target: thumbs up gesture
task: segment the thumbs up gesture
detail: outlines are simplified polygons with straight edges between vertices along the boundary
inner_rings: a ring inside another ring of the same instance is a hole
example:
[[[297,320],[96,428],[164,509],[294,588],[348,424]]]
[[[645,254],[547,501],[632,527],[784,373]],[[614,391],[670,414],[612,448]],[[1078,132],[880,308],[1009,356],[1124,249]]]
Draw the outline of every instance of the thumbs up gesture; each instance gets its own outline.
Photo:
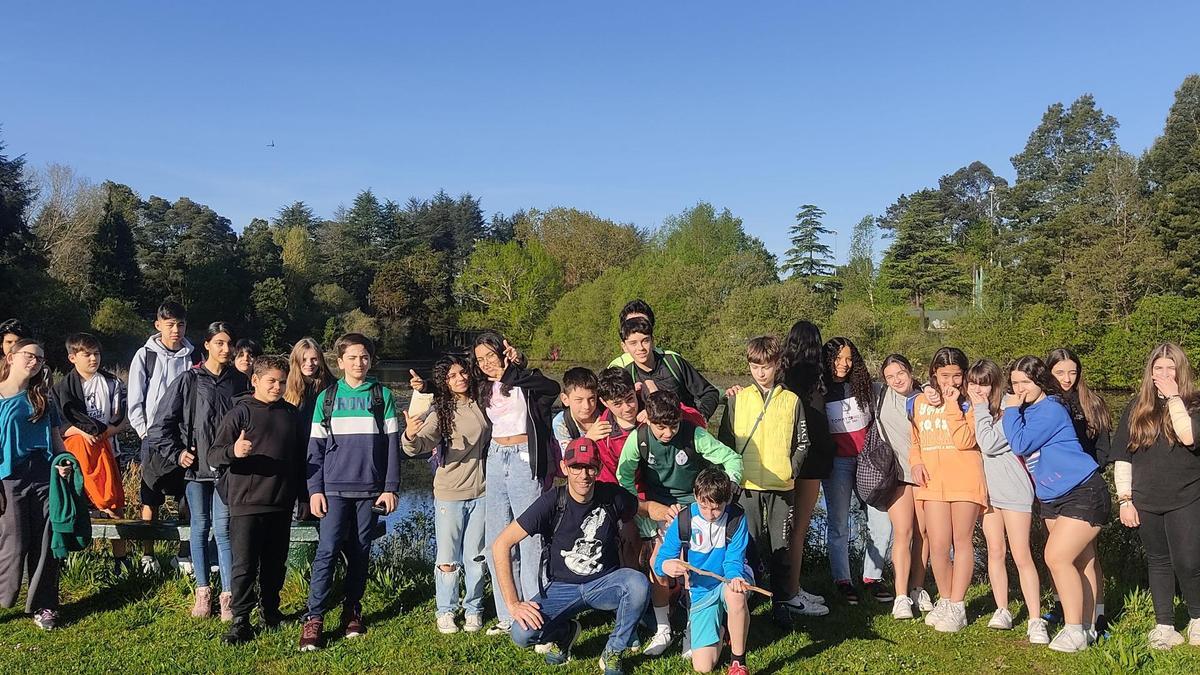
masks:
[[[234,444],[234,455],[239,458],[244,458],[251,454],[252,448],[252,442],[247,439],[245,430],[242,430],[238,438]]]
[[[424,420],[418,417],[411,417],[407,411],[402,411],[405,421],[406,428],[405,429],[404,436],[409,440],[413,440],[425,424]]]
[[[410,379],[410,388],[415,392],[419,392],[423,391],[424,381],[413,369],[409,369]]]

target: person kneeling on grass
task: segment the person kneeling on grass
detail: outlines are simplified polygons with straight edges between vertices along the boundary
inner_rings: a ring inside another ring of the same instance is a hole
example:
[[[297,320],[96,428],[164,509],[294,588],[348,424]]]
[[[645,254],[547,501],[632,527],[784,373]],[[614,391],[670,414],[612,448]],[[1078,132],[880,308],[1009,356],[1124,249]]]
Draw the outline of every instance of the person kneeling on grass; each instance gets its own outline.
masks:
[[[647,578],[638,571],[620,567],[618,534],[622,523],[631,521],[638,511],[638,499],[615,484],[596,482],[601,462],[595,442],[585,437],[569,444],[560,463],[567,484],[546,492],[502,531],[491,548],[496,564],[498,588],[513,619],[512,638],[519,647],[549,643],[545,658],[547,665],[564,665],[570,658],[571,649],[582,629],[574,616],[587,608],[616,611],[616,623],[599,661],[605,675],[622,675],[625,671],[621,660],[648,601],[649,587]],[[542,565],[550,582],[532,600],[520,601],[512,571],[511,550],[521,541],[537,534],[544,538]]]
[[[689,574],[690,598],[689,624],[692,666],[697,672],[707,673],[714,669],[721,656],[723,623],[727,625],[732,654],[728,673],[732,675],[744,675],[748,672],[744,664],[749,621],[747,597],[753,575],[746,563],[746,554],[750,539],[744,510],[733,503],[734,484],[720,468],[707,468],[697,478],[694,489],[696,502],[682,511],[666,532],[654,563],[654,573],[678,578]],[[706,571],[725,579],[721,580],[693,572],[689,568]]]

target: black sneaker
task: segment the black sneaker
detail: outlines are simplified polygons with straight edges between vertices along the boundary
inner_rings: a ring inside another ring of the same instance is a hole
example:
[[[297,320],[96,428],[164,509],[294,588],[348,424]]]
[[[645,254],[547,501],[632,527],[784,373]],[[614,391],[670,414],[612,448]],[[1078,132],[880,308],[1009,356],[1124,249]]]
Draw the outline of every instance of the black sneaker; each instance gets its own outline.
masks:
[[[261,611],[263,622],[266,627],[271,629],[276,628],[285,621],[285,617],[283,613],[277,609],[272,610],[266,608],[262,608]]]
[[[248,616],[240,616],[234,618],[228,630],[222,638],[225,643],[233,645],[246,643],[253,639],[254,632]]]
[[[781,628],[790,630],[793,626],[793,620],[792,613],[784,603],[774,603],[771,610],[772,622],[777,626]]]
[[[893,593],[889,590],[885,582],[881,580],[872,580],[864,582],[864,590],[879,603],[889,603],[894,601],[895,597]]]
[[[544,657],[545,664],[552,666],[562,665],[570,661],[571,649],[581,633],[582,629],[581,625],[578,620],[571,619],[567,628],[567,634],[562,641],[552,643]]]
[[[846,602],[851,605],[859,605],[860,597],[852,583],[847,581],[841,581],[836,583],[837,588],[839,593]]]
[[[1110,637],[1109,631],[1110,623],[1106,615],[1101,614],[1096,617],[1094,628],[1099,637],[1107,638]]]

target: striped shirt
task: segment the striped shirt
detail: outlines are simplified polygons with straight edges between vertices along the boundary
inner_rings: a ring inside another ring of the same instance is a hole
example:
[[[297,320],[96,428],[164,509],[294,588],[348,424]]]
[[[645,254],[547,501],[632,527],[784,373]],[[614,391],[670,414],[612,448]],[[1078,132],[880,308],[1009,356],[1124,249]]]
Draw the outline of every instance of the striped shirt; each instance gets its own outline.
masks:
[[[337,382],[336,397],[327,430],[324,414],[326,392],[322,391],[316,399],[308,448],[308,493],[342,494],[349,496],[377,495],[382,492],[398,492],[400,487],[399,425],[392,392],[386,387],[382,388],[384,429],[378,429],[376,417],[371,410],[371,387],[376,381],[371,377],[356,387],[349,386],[344,379]]]

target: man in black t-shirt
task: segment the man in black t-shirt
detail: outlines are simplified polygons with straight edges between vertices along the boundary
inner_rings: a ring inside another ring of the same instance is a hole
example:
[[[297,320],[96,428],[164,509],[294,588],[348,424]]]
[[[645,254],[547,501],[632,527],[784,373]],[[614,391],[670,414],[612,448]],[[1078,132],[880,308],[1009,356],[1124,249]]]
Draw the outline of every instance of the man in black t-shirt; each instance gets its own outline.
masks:
[[[616,624],[599,662],[606,675],[624,674],[621,661],[648,600],[649,585],[644,573],[620,567],[618,534],[622,523],[631,521],[638,511],[638,499],[615,484],[596,482],[601,465],[596,443],[587,437],[574,440],[565,451],[560,465],[568,484],[545,493],[499,535],[493,546],[498,587],[514,620],[511,636],[520,647],[547,643],[546,664],[553,665],[565,664],[582,627],[573,617],[587,608],[616,611]],[[549,583],[533,600],[519,601],[511,569],[511,549],[531,534],[543,536],[544,560]]]

